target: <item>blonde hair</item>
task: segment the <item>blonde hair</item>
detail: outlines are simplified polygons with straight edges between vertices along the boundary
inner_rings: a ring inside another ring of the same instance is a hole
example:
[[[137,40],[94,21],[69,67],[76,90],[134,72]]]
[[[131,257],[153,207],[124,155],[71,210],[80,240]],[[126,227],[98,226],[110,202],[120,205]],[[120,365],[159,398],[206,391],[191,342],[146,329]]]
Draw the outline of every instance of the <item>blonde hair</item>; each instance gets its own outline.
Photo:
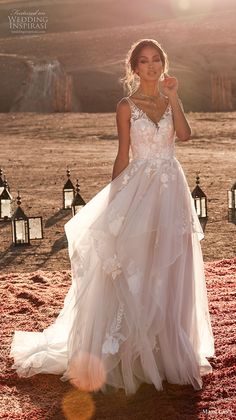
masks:
[[[124,93],[129,95],[133,93],[138,88],[139,84],[139,78],[135,72],[136,67],[138,62],[138,58],[141,51],[144,47],[152,47],[156,49],[160,55],[161,60],[163,65],[163,69],[164,73],[167,73],[169,68],[169,63],[167,55],[161,46],[156,40],[152,39],[140,39],[131,45],[131,47],[128,52],[125,59],[125,76],[119,78],[119,82],[123,87]]]

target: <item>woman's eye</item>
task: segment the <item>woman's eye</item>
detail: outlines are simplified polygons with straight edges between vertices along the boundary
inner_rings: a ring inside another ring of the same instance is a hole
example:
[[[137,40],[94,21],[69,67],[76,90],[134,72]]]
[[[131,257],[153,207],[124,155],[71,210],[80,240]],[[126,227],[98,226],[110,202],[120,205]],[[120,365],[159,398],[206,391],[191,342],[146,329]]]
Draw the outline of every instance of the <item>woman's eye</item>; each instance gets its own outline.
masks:
[[[140,61],[140,63],[144,64],[148,62],[146,61]],[[159,59],[154,59],[155,62],[159,62],[161,60]]]

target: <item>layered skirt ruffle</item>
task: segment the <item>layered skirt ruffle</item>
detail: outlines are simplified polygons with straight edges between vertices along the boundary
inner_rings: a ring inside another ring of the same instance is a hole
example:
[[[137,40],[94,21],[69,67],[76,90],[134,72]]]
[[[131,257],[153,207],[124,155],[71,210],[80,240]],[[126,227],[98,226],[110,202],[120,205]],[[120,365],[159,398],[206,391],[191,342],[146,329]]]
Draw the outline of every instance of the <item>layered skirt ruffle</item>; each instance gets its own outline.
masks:
[[[190,384],[196,389],[202,389],[202,375],[212,372],[212,368],[206,357],[214,356],[214,342],[209,313],[203,261],[200,242],[204,235],[196,213],[190,191],[180,163],[175,157],[167,159],[135,159],[111,182],[96,195],[73,217],[65,224],[72,274],[72,284],[66,296],[63,308],[54,323],[42,332],[31,332],[15,331],[10,354],[14,359],[13,368],[17,370],[18,375],[26,377],[41,373],[62,374],[61,380],[67,380],[84,389],[107,391],[109,385],[115,388],[123,388],[128,395],[134,393],[142,382],[153,383],[158,390],[162,389],[162,382],[165,378],[169,383]]]

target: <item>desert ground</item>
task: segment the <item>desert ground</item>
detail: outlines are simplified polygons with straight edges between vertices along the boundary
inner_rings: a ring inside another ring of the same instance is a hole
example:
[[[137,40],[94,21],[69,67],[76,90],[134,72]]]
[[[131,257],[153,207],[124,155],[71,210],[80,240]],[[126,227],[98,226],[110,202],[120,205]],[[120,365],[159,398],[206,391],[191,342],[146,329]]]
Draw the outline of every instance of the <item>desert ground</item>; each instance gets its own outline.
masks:
[[[0,274],[0,287],[2,299],[2,309],[1,322],[2,340],[0,366],[1,370],[1,385],[0,418],[14,420],[155,420],[203,420],[207,418],[221,420],[234,420],[236,415],[235,408],[235,342],[234,322],[235,302],[235,282],[236,258],[205,263],[205,269],[210,313],[215,343],[215,357],[208,358],[214,371],[203,377],[203,390],[196,391],[189,385],[175,385],[163,380],[163,390],[158,392],[152,384],[142,384],[135,395],[126,396],[123,390],[104,396],[101,392],[93,393],[79,390],[69,383],[60,381],[61,375],[40,374],[29,378],[19,378],[12,368],[13,359],[9,357],[9,350],[14,330],[33,331],[41,331],[52,323],[62,308],[65,295],[71,282],[71,274],[69,270],[53,271],[43,271],[39,270],[29,273],[18,273]]]
[[[36,114],[31,113],[0,114],[1,132],[0,136],[1,166],[7,178],[14,201],[14,210],[16,206],[16,197],[19,189],[21,196],[23,209],[28,216],[42,216],[44,239],[31,241],[31,245],[26,247],[12,246],[11,221],[0,222],[1,236],[0,248],[1,256],[0,268],[4,273],[40,270],[58,270],[70,268],[64,225],[72,216],[71,210],[62,210],[62,190],[67,178],[65,173],[68,165],[71,171],[71,179],[74,185],[79,178],[81,196],[87,202],[111,181],[111,175],[118,144],[115,113],[98,114],[74,113]],[[235,238],[236,226],[228,221],[227,191],[235,181],[236,154],[235,149],[236,113],[232,113],[188,113],[187,117],[192,129],[191,139],[186,142],[176,141],[176,155],[183,167],[191,192],[195,186],[196,173],[200,170],[200,184],[208,199],[208,221],[205,231],[205,238],[201,241],[204,261],[211,261],[234,257],[236,252],[236,243]]]
[[[74,184],[79,179],[82,197],[87,202],[110,181],[118,143],[115,114],[60,113],[48,114],[22,113],[0,114],[1,133],[0,137],[1,165],[7,178],[16,209],[16,196],[19,189],[22,199],[22,208],[28,216],[43,216],[43,240],[32,241],[30,246],[14,246],[11,242],[11,222],[1,222],[0,261],[0,284],[3,306],[1,321],[4,338],[1,355],[1,380],[3,395],[0,410],[2,418],[22,420],[47,420],[132,419],[189,420],[206,418],[206,414],[217,419],[233,419],[235,415],[233,407],[234,381],[234,320],[232,316],[235,306],[234,289],[236,267],[235,253],[236,249],[235,236],[236,226],[227,220],[227,191],[235,181],[235,170],[236,164],[235,145],[236,113],[188,113],[187,117],[192,129],[192,138],[186,142],[176,141],[176,155],[183,167],[191,192],[195,186],[196,171],[200,171],[201,186],[208,198],[208,221],[205,232],[205,238],[201,241],[205,266],[208,298],[217,355],[211,361],[213,373],[204,378],[204,389],[196,393],[190,386],[171,385],[164,381],[164,392],[157,392],[153,386],[144,383],[135,396],[128,399],[121,389],[117,394],[105,397],[99,393],[94,395],[78,390],[68,383],[62,384],[58,375],[38,375],[27,379],[19,378],[11,368],[13,360],[9,356],[11,340],[14,330],[40,331],[54,321],[63,305],[63,301],[71,283],[70,263],[64,225],[72,216],[70,210],[62,210],[62,189],[66,179],[67,164],[71,171],[71,179]]]

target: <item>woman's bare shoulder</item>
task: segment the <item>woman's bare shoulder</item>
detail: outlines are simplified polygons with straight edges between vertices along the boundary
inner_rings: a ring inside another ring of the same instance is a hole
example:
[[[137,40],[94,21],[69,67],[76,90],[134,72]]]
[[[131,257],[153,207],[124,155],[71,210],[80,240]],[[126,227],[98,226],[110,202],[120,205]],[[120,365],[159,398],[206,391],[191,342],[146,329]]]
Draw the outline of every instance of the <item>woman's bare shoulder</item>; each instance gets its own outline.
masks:
[[[117,107],[118,105],[121,106],[125,106],[129,105],[128,102],[128,97],[122,97],[117,103]]]
[[[131,114],[130,108],[129,101],[128,103],[127,97],[123,97],[118,101],[116,109],[117,114],[120,115],[124,116],[128,118],[130,118],[130,112]]]

